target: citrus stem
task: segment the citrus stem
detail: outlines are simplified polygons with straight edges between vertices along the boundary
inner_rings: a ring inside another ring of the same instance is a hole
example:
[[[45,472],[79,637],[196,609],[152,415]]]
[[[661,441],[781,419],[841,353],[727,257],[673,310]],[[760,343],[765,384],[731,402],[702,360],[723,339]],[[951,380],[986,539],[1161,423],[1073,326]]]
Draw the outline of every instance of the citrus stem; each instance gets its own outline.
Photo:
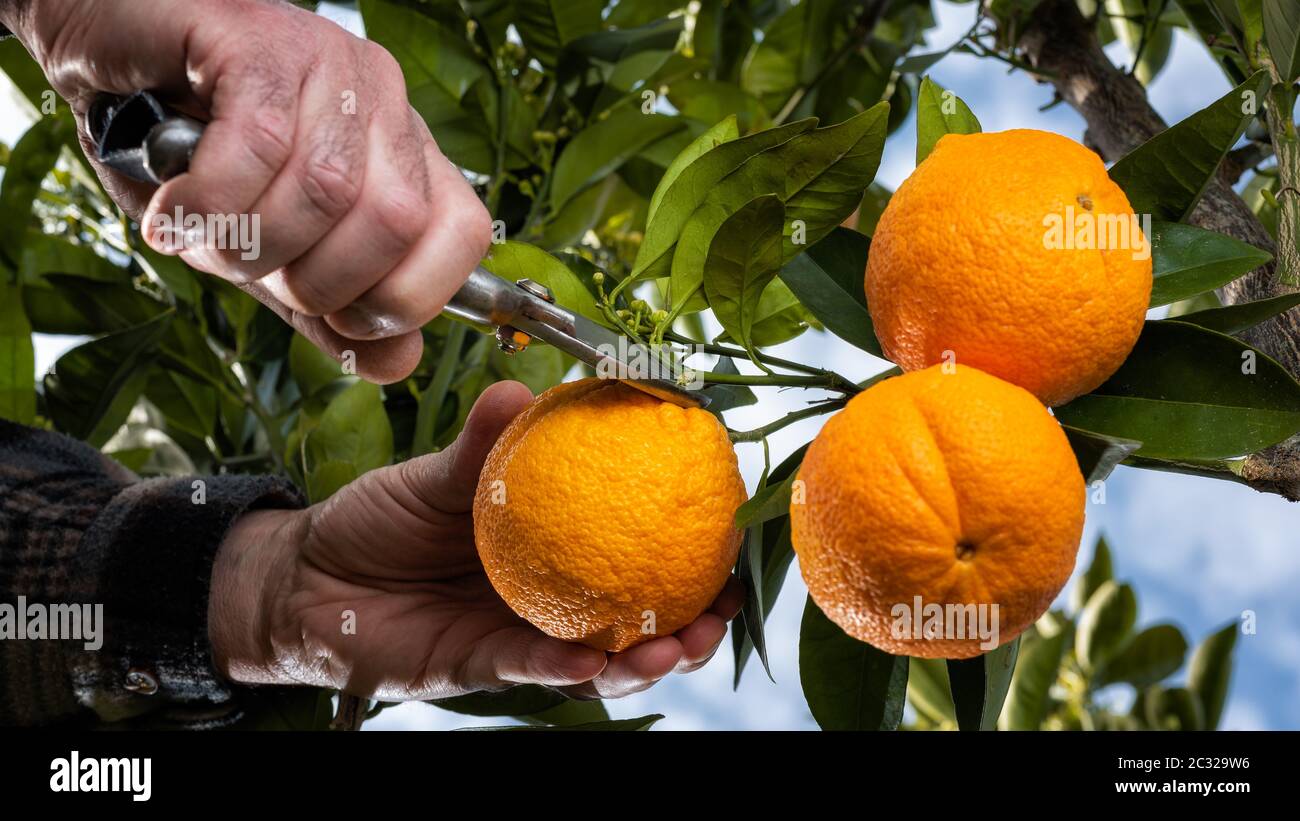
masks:
[[[842,408],[845,404],[844,400],[836,400],[818,404],[791,413],[766,425],[747,431],[729,431],[729,437],[733,443],[752,442],[766,442],[766,438],[771,434],[787,426],[803,419],[811,418],[829,413]]]
[[[764,364],[829,379],[835,382],[834,390],[854,394],[860,391],[859,387],[851,381],[835,372],[768,355],[755,350],[758,360]],[[741,349],[718,344],[700,343],[676,333],[668,332],[663,337],[672,342],[696,347],[699,352],[736,359],[750,358],[750,352]]]
[[[705,383],[756,386],[819,388],[838,391],[843,390],[832,380],[825,377],[781,374],[770,375],[724,374],[709,372],[700,372],[699,375]]]

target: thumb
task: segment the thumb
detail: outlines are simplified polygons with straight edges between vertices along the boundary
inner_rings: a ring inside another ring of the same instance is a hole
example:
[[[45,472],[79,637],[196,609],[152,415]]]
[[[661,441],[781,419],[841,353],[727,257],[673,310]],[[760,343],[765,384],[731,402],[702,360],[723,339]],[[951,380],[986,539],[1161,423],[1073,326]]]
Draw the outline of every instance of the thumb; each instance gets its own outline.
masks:
[[[533,399],[530,390],[520,382],[507,381],[494,384],[484,391],[469,414],[462,432],[451,446],[442,452],[418,458],[406,463],[406,477],[413,491],[428,506],[448,514],[461,514],[471,510],[480,472],[486,457],[506,426]]]

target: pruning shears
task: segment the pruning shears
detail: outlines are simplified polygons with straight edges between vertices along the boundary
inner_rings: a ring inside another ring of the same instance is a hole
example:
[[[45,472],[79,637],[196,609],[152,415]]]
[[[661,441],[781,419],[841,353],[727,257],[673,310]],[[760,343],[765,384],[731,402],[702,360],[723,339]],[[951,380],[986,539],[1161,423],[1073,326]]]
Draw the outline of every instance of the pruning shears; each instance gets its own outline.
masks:
[[[523,350],[533,338],[551,345],[595,369],[599,376],[618,378],[644,392],[684,407],[705,407],[709,398],[691,385],[690,374],[679,363],[559,305],[544,285],[525,278],[512,284],[479,265],[444,309],[447,314],[475,326],[495,329],[498,346],[508,354]],[[88,126],[99,162],[133,179],[159,184],[185,172],[203,134],[205,124],[172,110],[147,91],[138,91],[127,96],[99,95],[88,113]]]

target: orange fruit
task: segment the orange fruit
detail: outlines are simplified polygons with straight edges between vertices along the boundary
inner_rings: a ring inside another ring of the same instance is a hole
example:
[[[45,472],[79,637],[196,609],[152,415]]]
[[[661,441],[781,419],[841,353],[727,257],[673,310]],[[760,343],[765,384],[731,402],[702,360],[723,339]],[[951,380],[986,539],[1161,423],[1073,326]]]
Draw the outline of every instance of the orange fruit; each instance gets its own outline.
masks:
[[[481,473],[474,504],[475,541],[481,561],[495,590],[516,613],[550,635],[615,652],[656,636],[668,635],[687,625],[712,604],[735,564],[742,534],[733,525],[734,511],[747,498],[734,451],[722,424],[705,410],[676,407],[616,381],[591,378],[563,384],[544,392],[510,423],[493,448]]]
[[[850,635],[894,654],[928,657],[968,658],[986,651],[987,637],[916,631],[915,607],[958,605],[996,605],[997,644],[1006,643],[1032,624],[1046,609],[1071,575],[1084,521],[1085,484],[1063,431],[1046,409],[1027,391],[967,366],[937,366],[885,380],[856,396],[824,426],[803,459],[790,510],[793,543],[809,593],[824,613]],[[993,609],[987,606],[983,614],[992,626]]]
[[[1099,156],[1071,139],[1042,131],[1016,130],[997,133],[945,136],[890,199],[873,236],[865,282],[870,313],[885,355],[908,372],[948,360],[967,364],[1025,388],[1052,407],[1099,387],[1123,362],[1140,334],[1152,287],[1150,248],[1123,191],[1110,179]]]

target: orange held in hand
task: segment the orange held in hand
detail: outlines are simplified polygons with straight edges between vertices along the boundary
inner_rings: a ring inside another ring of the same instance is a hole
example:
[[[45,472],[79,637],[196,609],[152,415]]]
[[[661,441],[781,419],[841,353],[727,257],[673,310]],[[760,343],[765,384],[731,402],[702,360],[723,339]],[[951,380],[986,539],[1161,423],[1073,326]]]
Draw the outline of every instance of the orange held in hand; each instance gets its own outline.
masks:
[[[735,454],[723,426],[708,412],[663,402],[617,381],[591,378],[557,386],[543,393],[507,427],[492,450],[481,474],[474,505],[475,540],[482,563],[494,588],[515,612],[548,634],[615,652],[686,626],[710,606],[734,567],[742,533],[733,526],[734,510],[747,499]]]
[[[831,418],[809,448],[798,474],[803,492],[792,494],[791,521],[793,542],[810,595],[825,614],[850,635],[891,653],[925,657],[969,658],[1010,640],[1031,625],[1049,606],[1072,572],[1084,520],[1085,485],[1065,434],[1045,408],[1026,391],[967,366],[938,366],[885,380],[855,397],[842,412]],[[917,606],[984,605],[979,617],[998,627],[992,647],[971,629],[963,639],[950,632],[934,635],[912,629],[924,613],[913,615]]]
[[[1049,406],[1062,404],[1099,386],[1120,366],[1136,342],[1147,310],[1152,284],[1151,246],[1123,191],[1111,180],[1099,156],[1068,138],[1042,131],[1016,130],[990,134],[946,135],[890,199],[872,239],[865,286],[875,332],[887,357],[909,372],[952,358],[1027,389]]]

